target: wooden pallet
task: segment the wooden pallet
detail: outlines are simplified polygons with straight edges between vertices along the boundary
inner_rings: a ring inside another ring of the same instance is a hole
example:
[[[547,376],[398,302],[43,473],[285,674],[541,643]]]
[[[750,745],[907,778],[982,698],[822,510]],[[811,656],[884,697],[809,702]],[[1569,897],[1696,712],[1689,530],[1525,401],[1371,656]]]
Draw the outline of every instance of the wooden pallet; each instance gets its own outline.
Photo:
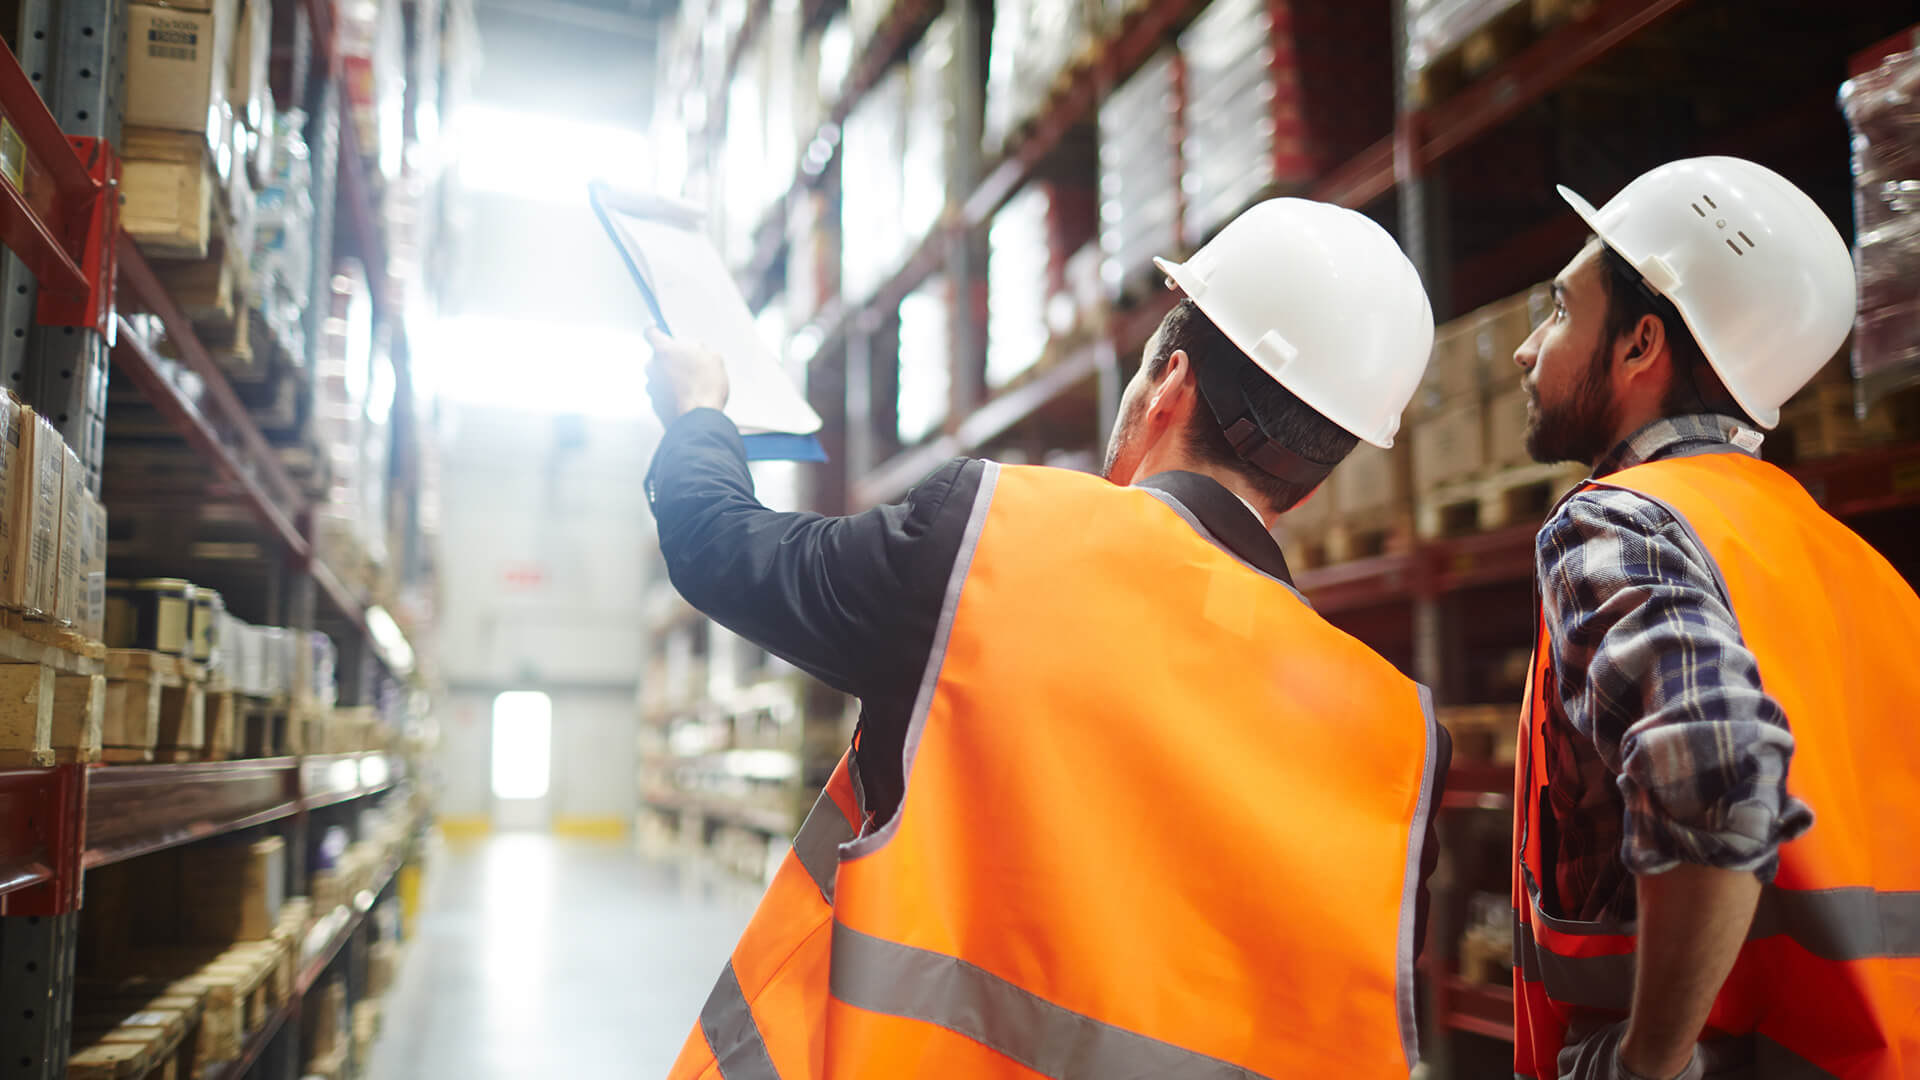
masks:
[[[164,947],[139,950],[128,957],[131,967],[178,977],[169,986],[170,992],[198,994],[205,1005],[194,1046],[198,1072],[238,1057],[248,1037],[262,1027],[274,1010],[290,1003],[293,989],[293,943],[277,939],[239,943],[226,949],[185,946]]]
[[[1302,531],[1285,553],[1296,569],[1312,569],[1370,558],[1407,552],[1412,546],[1414,531],[1411,513],[1406,508],[1394,507],[1368,513],[1352,515],[1339,513],[1314,528]]]
[[[1557,499],[1589,474],[1586,465],[1564,464],[1534,465],[1497,471],[1485,477],[1444,485],[1415,496],[1415,524],[1418,537],[1424,540],[1438,540],[1486,532],[1526,522],[1540,522]]]
[[[380,1030],[383,1014],[383,1003],[376,999],[358,1001],[353,1004],[351,1012],[352,1056],[357,1074],[364,1075],[370,1064],[372,1049]]]
[[[1492,932],[1479,928],[1471,928],[1462,934],[1459,944],[1459,975],[1467,982],[1478,985],[1510,984],[1512,961],[1512,935]]]
[[[310,1080],[343,1080],[347,1075],[349,1048],[344,1041],[325,1054],[317,1056],[309,1060],[302,1075]]]
[[[160,995],[141,994],[113,999],[90,998],[77,1003],[73,1029],[73,1050],[66,1076],[79,1080],[100,1080],[143,1077],[149,1080],[182,1080],[192,1076],[196,1065],[197,1031],[204,1007],[203,999],[190,994]]]
[[[300,714],[287,697],[271,698],[238,698],[242,757],[272,757],[313,752],[301,737]]]
[[[198,1066],[198,1029],[205,1011],[206,993],[197,983],[144,976],[118,981],[82,980],[75,987],[74,1053],[66,1076],[122,1080],[191,1080]]]
[[[0,767],[44,767],[59,763],[86,763],[100,760],[105,687],[101,676],[104,647],[71,630],[12,611],[0,611]]]
[[[1437,709],[1437,721],[1447,729],[1453,741],[1455,760],[1510,764],[1515,760],[1519,725],[1516,704],[1450,706]]]
[[[103,727],[103,760],[118,763],[193,760],[203,755],[206,741],[205,669],[177,656],[140,650],[109,650],[106,661],[106,702]]]

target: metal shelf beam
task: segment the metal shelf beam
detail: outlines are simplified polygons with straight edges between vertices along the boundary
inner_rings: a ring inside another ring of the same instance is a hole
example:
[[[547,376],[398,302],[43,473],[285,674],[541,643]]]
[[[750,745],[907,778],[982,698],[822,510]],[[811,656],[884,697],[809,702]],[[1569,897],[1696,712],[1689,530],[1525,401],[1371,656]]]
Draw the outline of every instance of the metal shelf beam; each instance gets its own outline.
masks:
[[[1453,97],[1424,110],[1403,114],[1397,132],[1380,140],[1331,173],[1312,189],[1310,197],[1355,208],[1366,205],[1390,192],[1398,180],[1414,176],[1510,118],[1628,40],[1683,5],[1687,0],[1610,0],[1585,17],[1566,24],[1480,78]]]
[[[169,312],[159,314],[188,366],[206,385],[221,426],[165,370],[165,361],[156,355],[121,315],[116,317],[117,331],[111,358],[156,409],[200,456],[212,464],[222,480],[233,486],[265,530],[278,542],[295,565],[308,561],[312,550],[295,522],[304,509],[275,457],[228,384],[191,332],[191,326],[161,291],[157,294]],[[144,273],[157,292],[158,285],[141,259],[135,274]],[[168,317],[178,318],[186,336],[178,335]],[[201,364],[212,371],[215,381],[206,381]],[[123,275],[132,268],[122,259]]]
[[[85,295],[90,289],[82,247],[92,202],[103,195],[103,187],[91,176],[10,48],[0,43],[0,114],[19,138],[25,159],[15,163],[17,171],[0,183],[0,238],[33,272],[42,290],[67,295]]]
[[[291,816],[299,808],[298,774],[294,757],[229,762],[106,766],[89,769],[87,800],[88,811],[83,866],[90,869]]]

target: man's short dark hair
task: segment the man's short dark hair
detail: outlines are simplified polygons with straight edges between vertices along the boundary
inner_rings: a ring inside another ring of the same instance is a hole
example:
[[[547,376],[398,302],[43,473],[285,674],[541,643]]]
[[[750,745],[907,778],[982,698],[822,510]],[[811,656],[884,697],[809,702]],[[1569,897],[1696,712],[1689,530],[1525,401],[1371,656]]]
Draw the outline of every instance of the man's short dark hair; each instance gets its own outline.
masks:
[[[1672,302],[1648,289],[1641,274],[1616,250],[1604,243],[1600,244],[1601,280],[1608,302],[1601,347],[1608,350],[1622,335],[1630,334],[1644,316],[1652,315],[1662,322],[1672,361],[1673,375],[1661,410],[1667,417],[1711,412],[1731,416],[1751,426],[1753,422],[1710,366],[1691,331]]]
[[[1157,350],[1147,361],[1147,377],[1158,381],[1174,351],[1185,351],[1196,373],[1216,365],[1230,365],[1252,419],[1279,445],[1311,461],[1333,468],[1355,448],[1358,438],[1314,410],[1260,369],[1189,299],[1183,299],[1162,322]],[[1205,400],[1197,401],[1185,436],[1189,452],[1205,464],[1228,468],[1243,478],[1279,512],[1289,509],[1310,494],[1316,485],[1282,480],[1238,456]]]

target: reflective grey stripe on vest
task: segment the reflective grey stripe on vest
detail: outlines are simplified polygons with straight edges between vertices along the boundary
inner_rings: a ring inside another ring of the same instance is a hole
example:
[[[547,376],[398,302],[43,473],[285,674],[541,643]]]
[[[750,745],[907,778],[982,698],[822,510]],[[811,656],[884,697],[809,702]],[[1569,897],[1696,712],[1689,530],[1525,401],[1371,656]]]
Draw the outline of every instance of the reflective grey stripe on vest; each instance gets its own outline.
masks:
[[[1920,958],[1920,891],[1879,892],[1866,887],[1846,887],[1824,890],[1790,890],[1769,886],[1764,890],[1748,936],[1749,941],[1785,936],[1824,961],[1843,962],[1880,958]],[[1515,918],[1514,953],[1525,981],[1542,983],[1551,998],[1575,1006],[1623,1010],[1630,1007],[1635,965],[1631,953],[1594,957],[1567,957],[1541,946]],[[1632,934],[1632,926],[1610,925],[1599,932]],[[1567,933],[1569,924],[1556,921],[1553,928]]]
[[[1420,789],[1409,830],[1405,872],[1401,899],[1396,966],[1396,1000],[1401,1038],[1407,1067],[1411,1071],[1420,1061],[1414,968],[1417,961],[1415,936],[1424,846],[1437,792],[1442,782],[1438,757],[1439,729],[1430,689],[1423,684],[1415,684],[1424,722],[1425,759],[1419,780]]]
[[[818,887],[825,902],[832,905],[840,846],[853,840],[857,834],[840,809],[824,789],[792,842],[793,852],[800,863]]]
[[[1747,940],[1785,936],[1824,961],[1843,962],[1880,958],[1920,958],[1920,891],[1879,892],[1866,887],[1846,887],[1824,890],[1789,890],[1770,886],[1764,890]],[[1515,919],[1514,951],[1525,980],[1542,983],[1553,999],[1577,1006],[1625,1010],[1630,1005],[1634,970],[1632,954],[1582,958],[1562,956],[1541,946]],[[1605,933],[1632,932],[1632,927],[1609,926]]]
[[[981,477],[961,543],[950,572],[934,637],[917,692],[902,750],[903,790],[911,790],[911,780],[919,746],[944,662],[960,598],[989,513],[1001,468],[996,462],[988,461],[982,463]],[[886,823],[849,844],[841,856],[848,861],[868,856],[884,847],[898,831],[907,811],[904,795],[901,804]]]
[[[891,942],[834,923],[830,988],[835,999],[870,1012],[928,1022],[968,1037],[1047,1077],[1177,1077],[1181,1080],[1257,1080],[1259,1073],[1076,1013],[958,958]]]
[[[700,1026],[712,1052],[723,1080],[780,1080],[730,961],[710,995],[700,1015]]]

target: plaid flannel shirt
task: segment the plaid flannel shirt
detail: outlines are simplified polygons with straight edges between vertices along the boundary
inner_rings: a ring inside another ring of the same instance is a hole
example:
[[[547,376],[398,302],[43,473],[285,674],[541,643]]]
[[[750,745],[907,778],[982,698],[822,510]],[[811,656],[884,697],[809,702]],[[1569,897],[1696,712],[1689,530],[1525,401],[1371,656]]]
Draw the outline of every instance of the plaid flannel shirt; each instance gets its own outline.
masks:
[[[1539,532],[1536,556],[1542,603],[1553,638],[1547,761],[1554,842],[1552,890],[1560,918],[1631,921],[1636,915],[1635,873],[1658,873],[1683,863],[1750,871],[1769,881],[1778,867],[1778,847],[1811,827],[1812,812],[1785,789],[1794,740],[1780,705],[1762,689],[1758,667],[1718,589],[1711,561],[1684,525],[1661,506],[1632,492],[1594,488],[1568,498]],[[1724,416],[1699,415],[1665,419],[1643,428],[1597,463],[1595,477],[1713,443],[1728,444],[1739,425]]]

